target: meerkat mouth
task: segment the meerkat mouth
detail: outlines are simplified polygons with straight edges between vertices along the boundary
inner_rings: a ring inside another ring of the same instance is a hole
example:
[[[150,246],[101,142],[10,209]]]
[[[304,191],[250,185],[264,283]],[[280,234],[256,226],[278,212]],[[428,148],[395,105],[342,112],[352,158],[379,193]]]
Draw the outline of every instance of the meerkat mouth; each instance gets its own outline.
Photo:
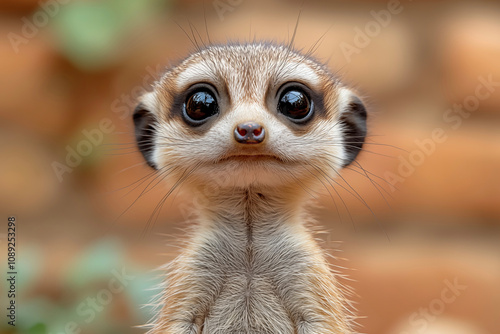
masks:
[[[233,155],[228,155],[217,161],[217,163],[220,163],[232,161],[249,163],[268,162],[275,162],[284,163],[284,161],[280,158],[274,155],[268,154],[231,154]]]

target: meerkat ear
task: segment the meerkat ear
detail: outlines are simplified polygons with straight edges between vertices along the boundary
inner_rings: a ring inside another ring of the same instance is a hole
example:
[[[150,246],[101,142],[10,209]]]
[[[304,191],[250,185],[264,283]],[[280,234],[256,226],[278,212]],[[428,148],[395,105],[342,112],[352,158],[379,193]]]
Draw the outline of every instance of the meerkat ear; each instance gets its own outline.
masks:
[[[367,127],[366,123],[367,119],[367,114],[365,106],[360,99],[349,91],[348,90],[348,95],[342,106],[342,111],[340,119],[344,135],[344,139],[345,157],[343,167],[346,167],[354,161],[360,152],[363,146],[367,132]]]
[[[156,119],[153,113],[149,111],[144,103],[140,103],[135,109],[133,114],[133,118],[135,129],[135,136],[138,148],[142,154],[146,161],[148,165],[157,170],[157,167],[153,160],[154,141],[155,133],[155,129]]]

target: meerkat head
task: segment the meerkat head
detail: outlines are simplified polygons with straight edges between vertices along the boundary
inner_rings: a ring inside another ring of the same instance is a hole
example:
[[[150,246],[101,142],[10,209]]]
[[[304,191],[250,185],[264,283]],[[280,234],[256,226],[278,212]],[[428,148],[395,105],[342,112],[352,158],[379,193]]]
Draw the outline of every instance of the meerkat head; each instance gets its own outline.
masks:
[[[139,149],[149,165],[175,181],[188,180],[203,184],[215,182],[233,187],[295,185],[306,184],[337,175],[338,170],[348,165],[355,159],[363,144],[366,133],[366,111],[361,101],[322,65],[310,58],[283,46],[264,44],[211,46],[191,55],[175,67],[167,71],[154,86],[154,90],[144,95],[134,113],[135,131]]]

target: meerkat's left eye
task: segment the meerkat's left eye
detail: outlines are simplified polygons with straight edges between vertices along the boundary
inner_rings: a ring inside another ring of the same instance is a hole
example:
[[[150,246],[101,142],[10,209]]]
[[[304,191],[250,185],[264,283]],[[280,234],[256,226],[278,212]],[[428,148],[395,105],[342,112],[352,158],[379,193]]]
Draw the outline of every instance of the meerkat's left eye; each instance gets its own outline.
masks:
[[[293,121],[302,123],[306,121],[310,118],[312,114],[313,106],[312,102],[307,94],[301,88],[295,87],[290,87],[282,92],[279,99],[278,104],[278,111]]]
[[[184,118],[188,124],[195,126],[200,125],[207,119],[212,116],[218,113],[219,108],[215,94],[207,88],[201,88],[189,94],[184,104],[183,113]]]

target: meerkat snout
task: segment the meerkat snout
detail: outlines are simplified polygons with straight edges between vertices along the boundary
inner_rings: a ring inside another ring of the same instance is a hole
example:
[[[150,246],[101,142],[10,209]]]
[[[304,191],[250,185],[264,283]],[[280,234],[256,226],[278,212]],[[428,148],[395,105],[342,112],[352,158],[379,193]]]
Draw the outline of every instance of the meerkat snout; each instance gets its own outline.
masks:
[[[236,126],[234,133],[234,137],[237,142],[243,144],[258,144],[263,142],[265,138],[265,131],[264,127],[260,124],[256,122],[246,122],[240,124]]]

